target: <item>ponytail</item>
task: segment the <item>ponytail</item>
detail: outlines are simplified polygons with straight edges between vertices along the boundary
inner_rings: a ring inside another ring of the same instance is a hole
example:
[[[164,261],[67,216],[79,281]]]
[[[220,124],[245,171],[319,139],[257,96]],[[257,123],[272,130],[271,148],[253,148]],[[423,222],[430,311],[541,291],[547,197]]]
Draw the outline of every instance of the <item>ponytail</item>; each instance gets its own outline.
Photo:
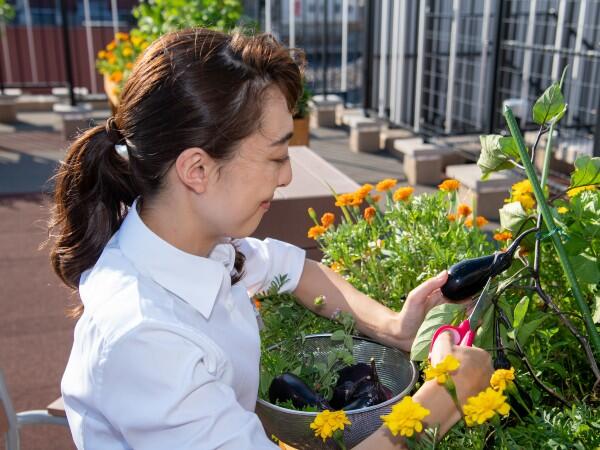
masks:
[[[126,206],[131,205],[137,195],[128,161],[117,153],[115,145],[123,139],[111,117],[105,126],[97,126],[88,130],[78,137],[69,148],[64,162],[59,166],[55,179],[54,205],[49,226],[52,241],[50,256],[53,269],[66,285],[74,289],[78,288],[80,275],[95,264],[108,241],[120,226],[126,213]]]

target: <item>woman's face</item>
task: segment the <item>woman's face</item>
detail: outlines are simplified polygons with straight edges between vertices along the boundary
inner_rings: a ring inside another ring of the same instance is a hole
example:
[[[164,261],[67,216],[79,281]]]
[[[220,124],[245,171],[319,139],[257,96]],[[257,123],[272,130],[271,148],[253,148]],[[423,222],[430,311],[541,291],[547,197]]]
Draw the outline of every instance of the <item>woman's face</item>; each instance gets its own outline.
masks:
[[[241,238],[251,235],[257,228],[263,216],[268,210],[276,188],[286,186],[291,182],[292,174],[288,151],[288,144],[293,132],[293,118],[288,110],[285,98],[277,86],[267,89],[260,129],[242,141],[233,158],[222,165],[218,177],[213,178],[211,189],[212,204],[214,205],[213,222],[221,236],[226,237]]]

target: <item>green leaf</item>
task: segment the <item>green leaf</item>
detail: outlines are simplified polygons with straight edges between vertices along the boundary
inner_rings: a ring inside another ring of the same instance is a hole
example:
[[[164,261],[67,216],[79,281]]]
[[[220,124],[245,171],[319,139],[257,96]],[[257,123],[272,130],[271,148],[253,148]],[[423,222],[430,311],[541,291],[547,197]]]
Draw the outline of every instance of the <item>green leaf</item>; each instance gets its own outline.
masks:
[[[539,318],[526,323],[520,327],[517,333],[517,338],[520,344],[524,346],[529,339],[531,335],[549,316],[543,316]]]
[[[595,284],[600,282],[600,270],[598,262],[595,257],[585,254],[579,254],[569,258],[572,263],[574,272],[576,273],[577,277],[582,283],[589,284]]]
[[[571,183],[570,188],[592,185],[596,185],[600,184],[600,157],[591,157],[587,155],[584,155],[577,158],[574,164],[575,165],[575,169],[571,176]]]
[[[519,230],[524,230],[523,226],[524,222],[532,219],[532,215],[526,212],[519,201],[506,204],[499,210],[500,222],[502,228],[511,231],[515,237]]]
[[[554,83],[538,98],[533,107],[533,121],[539,125],[550,123],[559,120],[563,116],[566,109],[566,105],[560,88],[559,83]]]
[[[513,138],[511,137],[504,137],[500,135],[480,135],[481,149],[480,156],[477,163],[482,172],[482,179],[486,179],[490,173],[511,168],[515,166],[512,160],[519,161],[519,153]]]
[[[578,234],[570,233],[567,238],[566,242],[564,244],[565,249],[568,255],[573,256],[581,254],[585,250],[586,250],[591,243]]]
[[[444,325],[452,324],[456,324],[460,318],[464,316],[465,306],[459,304],[447,303],[432,308],[427,314],[417,333],[411,349],[411,359],[417,361],[422,361],[427,359],[431,342],[433,335],[438,328]]]
[[[332,332],[331,339],[333,341],[344,341],[345,337],[345,334],[343,330],[336,330],[333,334]]]
[[[598,294],[596,294],[595,299],[595,310],[593,315],[593,319],[594,323],[600,323],[600,295]]]
[[[529,297],[525,296],[516,304],[514,311],[514,317],[513,328],[518,329],[523,321],[528,310],[529,301]]]

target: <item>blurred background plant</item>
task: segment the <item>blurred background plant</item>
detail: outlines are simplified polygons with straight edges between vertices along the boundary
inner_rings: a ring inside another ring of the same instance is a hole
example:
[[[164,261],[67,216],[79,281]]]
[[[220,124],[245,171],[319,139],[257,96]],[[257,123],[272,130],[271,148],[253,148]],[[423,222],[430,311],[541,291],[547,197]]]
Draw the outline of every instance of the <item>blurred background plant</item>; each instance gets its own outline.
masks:
[[[5,0],[0,0],[0,22],[7,23],[13,20],[15,16],[15,10],[13,6]]]

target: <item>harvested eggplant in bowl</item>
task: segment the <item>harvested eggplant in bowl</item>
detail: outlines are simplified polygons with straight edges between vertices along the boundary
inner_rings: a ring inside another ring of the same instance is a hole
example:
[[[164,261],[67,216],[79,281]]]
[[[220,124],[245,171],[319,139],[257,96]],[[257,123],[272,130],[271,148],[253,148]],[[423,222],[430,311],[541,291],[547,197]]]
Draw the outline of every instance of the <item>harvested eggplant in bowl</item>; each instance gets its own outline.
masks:
[[[320,410],[345,410],[351,424],[344,429],[344,440],[348,448],[352,448],[370,435],[382,425],[381,416],[389,413],[393,405],[409,394],[418,378],[418,370],[414,362],[410,361],[409,355],[400,350],[382,345],[367,338],[353,336],[351,346],[353,361],[343,367],[335,369],[332,374],[334,382],[331,390],[325,395],[315,386],[293,373],[287,372],[282,373],[270,380],[266,394],[257,401],[256,411],[268,435],[273,435],[292,447],[299,449],[319,449],[336,448],[330,439],[325,442],[315,437],[310,425]],[[315,365],[326,364],[331,354],[339,350],[343,345],[330,339],[330,334],[305,336],[299,351]],[[280,346],[276,345],[268,349],[268,353],[280,351]]]

